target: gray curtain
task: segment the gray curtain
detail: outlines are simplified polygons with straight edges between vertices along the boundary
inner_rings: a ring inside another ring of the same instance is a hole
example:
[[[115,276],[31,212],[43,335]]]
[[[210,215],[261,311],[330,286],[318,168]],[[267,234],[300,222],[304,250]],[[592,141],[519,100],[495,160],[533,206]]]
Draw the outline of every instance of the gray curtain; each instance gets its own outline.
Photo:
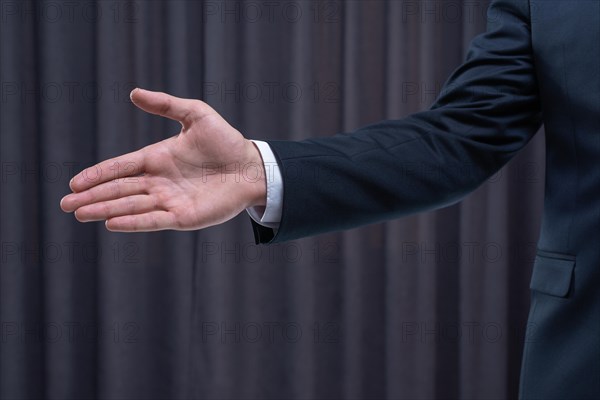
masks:
[[[179,125],[141,112],[129,102],[128,91],[137,86],[205,100],[248,137],[258,139],[300,139],[349,131],[383,118],[399,118],[429,106],[449,73],[464,59],[469,41],[485,28],[486,1],[260,1],[254,2],[178,0],[100,1],[0,1],[1,146],[0,391],[1,398],[225,399],[278,398],[501,399],[515,397],[529,301],[528,284],[538,231],[543,188],[544,160],[542,133],[506,168],[461,203],[432,213],[273,246],[255,246],[248,216],[242,215],[223,225],[201,231],[124,234],[107,233],[102,224],[81,224],[59,210],[59,199],[68,192],[68,181],[76,171],[106,158],[128,152],[177,133]]]

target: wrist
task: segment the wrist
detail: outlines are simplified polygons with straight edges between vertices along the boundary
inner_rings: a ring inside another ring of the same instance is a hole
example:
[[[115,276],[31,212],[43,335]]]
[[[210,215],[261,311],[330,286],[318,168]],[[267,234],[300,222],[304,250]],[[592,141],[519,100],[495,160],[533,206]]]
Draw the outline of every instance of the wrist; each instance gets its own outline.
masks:
[[[249,199],[247,208],[261,206],[266,206],[267,200],[267,179],[263,160],[260,152],[258,148],[251,140],[246,139],[246,146],[248,150],[248,168],[245,169],[249,172],[246,180],[249,184]]]

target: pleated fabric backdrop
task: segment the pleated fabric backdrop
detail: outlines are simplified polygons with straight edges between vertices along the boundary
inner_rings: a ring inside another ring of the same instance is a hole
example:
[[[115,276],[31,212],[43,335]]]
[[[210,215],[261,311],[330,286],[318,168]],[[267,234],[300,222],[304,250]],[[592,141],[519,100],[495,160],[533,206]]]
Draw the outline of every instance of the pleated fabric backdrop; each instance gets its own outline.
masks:
[[[430,106],[448,74],[464,59],[469,40],[484,29],[487,1],[205,1],[189,0],[85,1],[0,1],[1,142],[0,398],[216,399],[263,398],[503,399],[516,397],[529,297],[528,287],[543,198],[544,150],[542,133],[509,165],[459,205],[387,223],[271,246],[254,246],[249,218],[244,214],[223,225],[201,231],[140,234],[109,234],[102,224],[81,224],[59,210],[59,199],[67,193],[70,176],[90,164],[131,151],[179,132],[177,124],[140,112],[129,102],[128,91],[137,86],[205,100],[249,138],[294,140],[349,131],[382,118],[398,118]]]

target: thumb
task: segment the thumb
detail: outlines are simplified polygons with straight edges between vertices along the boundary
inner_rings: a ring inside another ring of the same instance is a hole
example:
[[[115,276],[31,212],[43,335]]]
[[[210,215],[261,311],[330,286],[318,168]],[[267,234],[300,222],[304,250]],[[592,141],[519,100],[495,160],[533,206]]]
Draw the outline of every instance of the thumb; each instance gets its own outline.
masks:
[[[195,119],[201,118],[204,115],[214,111],[207,105],[199,100],[183,99],[160,92],[155,92],[137,88],[130,93],[131,101],[139,108],[149,113],[162,116],[174,120],[181,122],[185,127],[189,127]]]

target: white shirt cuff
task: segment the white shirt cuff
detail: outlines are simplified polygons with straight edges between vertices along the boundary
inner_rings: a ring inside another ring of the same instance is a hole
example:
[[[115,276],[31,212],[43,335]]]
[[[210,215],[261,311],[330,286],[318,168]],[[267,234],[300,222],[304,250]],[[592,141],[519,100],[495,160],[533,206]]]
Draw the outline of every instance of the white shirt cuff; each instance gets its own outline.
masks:
[[[261,155],[263,161],[267,184],[267,197],[266,206],[255,207],[251,207],[246,210],[252,219],[257,223],[263,226],[274,229],[278,229],[281,220],[283,197],[283,183],[280,169],[274,154],[268,143],[261,141],[251,140],[257,147]]]

